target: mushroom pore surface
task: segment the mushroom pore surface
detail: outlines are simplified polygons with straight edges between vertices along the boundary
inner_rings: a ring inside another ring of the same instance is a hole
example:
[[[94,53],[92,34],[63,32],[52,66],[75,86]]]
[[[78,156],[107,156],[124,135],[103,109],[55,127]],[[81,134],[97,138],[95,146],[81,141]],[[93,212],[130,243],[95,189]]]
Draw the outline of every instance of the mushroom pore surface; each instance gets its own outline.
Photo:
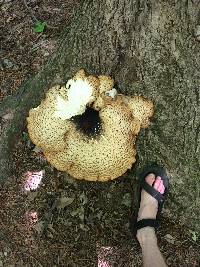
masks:
[[[66,86],[57,86],[53,87],[46,93],[46,97],[37,108],[31,109],[27,118],[29,135],[34,144],[42,149],[48,161],[56,168],[61,171],[65,171],[75,178],[91,181],[106,181],[115,179],[125,173],[127,169],[131,168],[136,159],[135,140],[141,128],[147,128],[149,124],[149,119],[153,114],[153,102],[140,96],[135,96],[131,97],[118,94],[114,87],[114,82],[111,77],[102,75],[97,77],[91,76],[87,76],[84,70],[80,70],[73,78],[69,80]]]

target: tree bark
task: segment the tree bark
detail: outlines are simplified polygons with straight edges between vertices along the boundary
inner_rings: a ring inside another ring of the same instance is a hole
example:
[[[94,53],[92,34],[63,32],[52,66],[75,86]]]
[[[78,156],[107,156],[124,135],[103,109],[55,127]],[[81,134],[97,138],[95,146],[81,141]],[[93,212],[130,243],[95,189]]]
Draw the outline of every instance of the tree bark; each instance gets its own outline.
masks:
[[[174,0],[168,1],[151,0],[147,1],[143,0],[106,0],[98,1],[84,1],[75,15],[70,25],[66,27],[61,40],[59,49],[50,59],[38,75],[25,83],[14,96],[5,100],[0,107],[0,115],[2,119],[2,129],[0,149],[0,183],[3,184],[12,177],[12,150],[18,137],[26,126],[26,117],[30,108],[37,106],[43,97],[46,90],[55,84],[64,82],[81,68],[94,75],[99,74],[111,75],[116,80],[116,86],[120,92],[131,95],[140,94],[154,101],[155,107],[155,115],[150,127],[140,133],[137,143],[138,160],[133,170],[133,174],[148,162],[155,161],[165,166],[169,173],[171,186],[169,206],[172,214],[181,221],[187,223],[196,230],[200,230],[199,214],[200,199],[199,194],[200,188],[199,184],[200,180],[199,170],[200,160],[200,110],[199,106],[200,100],[200,43],[194,36],[196,26],[200,24],[199,9],[200,5],[198,1],[185,0],[181,1]]]

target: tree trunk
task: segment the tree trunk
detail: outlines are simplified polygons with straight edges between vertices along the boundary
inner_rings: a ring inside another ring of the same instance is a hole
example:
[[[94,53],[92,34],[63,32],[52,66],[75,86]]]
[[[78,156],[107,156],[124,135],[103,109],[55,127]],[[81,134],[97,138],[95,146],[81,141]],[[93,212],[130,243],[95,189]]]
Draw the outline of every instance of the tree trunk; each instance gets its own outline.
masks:
[[[83,1],[81,8],[75,15],[71,23],[66,29],[62,36],[59,49],[50,59],[42,71],[22,86],[16,95],[5,100],[0,107],[0,115],[2,119],[2,131],[0,149],[0,181],[2,185],[12,177],[12,149],[16,141],[26,126],[26,117],[30,108],[38,105],[43,97],[46,90],[55,84],[64,82],[81,68],[92,74],[101,74],[110,75],[115,79],[118,90],[123,93],[131,95],[140,94],[154,101],[155,107],[155,114],[151,126],[139,135],[137,143],[138,160],[133,170],[133,174],[148,162],[155,161],[165,166],[171,178],[171,184],[169,205],[172,215],[176,215],[181,221],[187,223],[196,230],[200,230],[199,213],[200,200],[199,195],[200,170],[199,166],[200,162],[200,111],[199,107],[200,99],[200,44],[194,35],[196,27],[200,23],[199,14],[199,1],[191,0],[175,1],[135,0],[108,0],[92,1]]]

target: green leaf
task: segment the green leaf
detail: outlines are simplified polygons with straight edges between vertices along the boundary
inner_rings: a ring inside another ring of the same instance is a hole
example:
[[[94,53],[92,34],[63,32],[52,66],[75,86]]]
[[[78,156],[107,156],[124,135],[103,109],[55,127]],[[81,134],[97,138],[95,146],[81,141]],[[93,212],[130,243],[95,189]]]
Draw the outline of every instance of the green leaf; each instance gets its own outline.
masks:
[[[47,25],[47,24],[48,23],[39,21],[35,23],[33,30],[35,33],[39,33],[43,32],[45,28]]]
[[[195,242],[197,242],[198,237],[196,232],[191,230],[189,230],[189,231],[191,235],[192,240]]]

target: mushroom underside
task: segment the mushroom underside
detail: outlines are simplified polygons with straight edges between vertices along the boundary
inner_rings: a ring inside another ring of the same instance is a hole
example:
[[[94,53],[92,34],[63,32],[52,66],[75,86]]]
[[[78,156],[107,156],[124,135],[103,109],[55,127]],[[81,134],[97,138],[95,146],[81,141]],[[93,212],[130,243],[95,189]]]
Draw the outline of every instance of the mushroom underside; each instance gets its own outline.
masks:
[[[33,143],[42,148],[47,159],[53,166],[59,170],[68,172],[72,176],[78,179],[83,179],[91,181],[105,181],[114,179],[122,175],[126,170],[131,168],[136,159],[135,140],[140,128],[146,128],[149,124],[149,119],[153,114],[153,106],[152,102],[141,97],[128,97],[121,95],[117,95],[117,91],[113,88],[114,82],[110,77],[104,76],[95,77],[91,76],[86,76],[84,71],[82,70],[76,74],[74,79],[69,80],[66,87],[61,87],[57,86],[51,89],[47,92],[46,97],[37,108],[30,110],[28,119],[28,132]],[[80,89],[80,96],[77,95]],[[82,101],[79,97],[82,96]]]

